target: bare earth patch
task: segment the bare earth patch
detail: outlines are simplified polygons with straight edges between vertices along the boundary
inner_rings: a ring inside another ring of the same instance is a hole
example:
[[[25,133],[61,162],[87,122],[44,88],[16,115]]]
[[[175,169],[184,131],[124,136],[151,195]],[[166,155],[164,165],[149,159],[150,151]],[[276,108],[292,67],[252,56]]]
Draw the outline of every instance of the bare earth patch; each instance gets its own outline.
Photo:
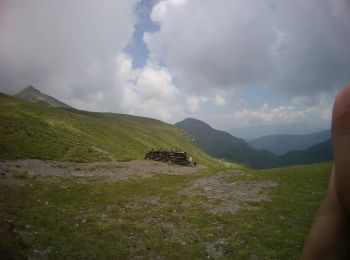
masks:
[[[0,161],[0,172],[1,176],[0,180],[0,184],[21,184],[21,178],[33,176],[41,176],[45,177],[56,176],[61,176],[65,177],[74,176],[80,177],[103,176],[107,177],[107,181],[116,181],[127,180],[131,178],[146,178],[151,177],[157,174],[184,175],[195,173],[200,167],[187,167],[152,161],[138,160],[127,162],[121,162],[115,161],[83,163],[64,162],[49,160],[26,159],[22,160],[14,160]]]
[[[203,196],[207,198],[200,203],[200,207],[204,210],[214,214],[223,213],[234,213],[243,207],[250,207],[243,202],[269,200],[267,194],[262,192],[265,189],[276,187],[278,183],[270,181],[241,181],[233,183],[229,182],[229,178],[233,176],[239,176],[241,173],[233,171],[225,171],[213,176],[208,176],[197,179],[188,185],[185,189],[180,192],[180,194],[190,196]],[[191,206],[189,203],[184,203],[185,208]]]

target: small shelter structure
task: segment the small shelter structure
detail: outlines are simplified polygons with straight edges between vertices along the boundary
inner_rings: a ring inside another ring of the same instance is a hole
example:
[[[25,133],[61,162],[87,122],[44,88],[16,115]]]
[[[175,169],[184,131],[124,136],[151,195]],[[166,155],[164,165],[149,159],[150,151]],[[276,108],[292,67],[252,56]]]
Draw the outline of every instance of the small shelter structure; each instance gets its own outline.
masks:
[[[178,151],[174,152],[175,151],[159,150],[152,150],[146,153],[145,158],[146,159],[164,162],[186,166],[191,166],[192,164],[186,152],[182,151]]]

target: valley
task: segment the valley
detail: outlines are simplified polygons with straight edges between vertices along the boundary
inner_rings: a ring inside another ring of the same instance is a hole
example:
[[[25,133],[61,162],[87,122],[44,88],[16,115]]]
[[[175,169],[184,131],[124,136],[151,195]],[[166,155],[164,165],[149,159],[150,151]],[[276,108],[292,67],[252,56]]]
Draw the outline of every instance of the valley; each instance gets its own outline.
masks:
[[[291,165],[306,164],[324,162],[333,160],[333,154],[330,136],[330,131],[325,131],[321,133],[314,134],[307,136],[292,136],[292,138],[288,138],[287,135],[263,137],[249,142],[233,136],[225,131],[216,130],[204,122],[193,118],[188,118],[175,124],[175,125],[183,129],[193,136],[196,143],[203,151],[216,158],[237,162],[246,166],[260,169],[285,166]],[[289,144],[289,152],[279,154],[275,154],[277,146],[281,150],[285,150]],[[301,149],[295,151],[292,149],[297,149]],[[261,146],[257,145],[257,141]],[[302,147],[306,148],[303,151]]]

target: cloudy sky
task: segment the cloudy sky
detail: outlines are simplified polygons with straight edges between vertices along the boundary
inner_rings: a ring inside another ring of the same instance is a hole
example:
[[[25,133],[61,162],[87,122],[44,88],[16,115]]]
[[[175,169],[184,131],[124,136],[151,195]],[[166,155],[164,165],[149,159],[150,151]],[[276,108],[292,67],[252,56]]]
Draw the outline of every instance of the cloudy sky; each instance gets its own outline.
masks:
[[[336,93],[350,78],[350,1],[346,0],[220,0],[216,1],[208,0],[51,0],[0,0],[0,91],[12,94],[29,85],[33,85],[42,91],[80,109],[96,111],[108,111],[153,117],[172,124],[189,116],[202,119],[216,128],[226,130],[239,127],[260,126],[290,126],[290,132],[301,126],[304,132],[329,128],[333,100]]]

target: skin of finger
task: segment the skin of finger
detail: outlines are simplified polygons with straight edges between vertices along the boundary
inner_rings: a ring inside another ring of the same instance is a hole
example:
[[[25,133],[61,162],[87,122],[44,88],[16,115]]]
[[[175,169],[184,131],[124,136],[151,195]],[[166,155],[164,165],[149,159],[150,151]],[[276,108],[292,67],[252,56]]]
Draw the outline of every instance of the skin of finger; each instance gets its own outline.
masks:
[[[335,103],[333,112],[332,129],[332,138],[334,155],[335,163],[335,187],[337,195],[341,204],[348,216],[350,216],[350,83],[341,90],[337,96]]]
[[[344,257],[348,255],[349,234],[349,225],[345,214],[341,206],[337,197],[335,183],[335,171],[333,167],[333,169],[328,188],[327,195],[321,206],[310,233],[306,244],[305,245],[300,259],[306,260],[317,259],[344,259]]]
[[[348,259],[349,253],[348,245],[350,244],[350,221],[349,217],[350,207],[350,119],[350,83],[338,93],[334,107],[332,121],[332,137],[335,167],[334,165],[326,197],[321,206],[301,255],[301,259]]]

